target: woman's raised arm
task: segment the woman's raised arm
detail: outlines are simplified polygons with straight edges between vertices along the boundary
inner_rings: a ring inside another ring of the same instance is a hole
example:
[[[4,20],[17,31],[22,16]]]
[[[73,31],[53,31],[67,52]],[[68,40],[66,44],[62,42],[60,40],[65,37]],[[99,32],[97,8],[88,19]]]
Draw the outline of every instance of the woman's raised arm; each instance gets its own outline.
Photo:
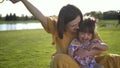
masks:
[[[20,0],[25,6],[31,13],[31,14],[37,18],[41,23],[44,27],[47,26],[47,18],[34,6],[29,2],[27,1],[29,0]],[[19,0],[9,0],[14,3],[15,3],[19,1]]]

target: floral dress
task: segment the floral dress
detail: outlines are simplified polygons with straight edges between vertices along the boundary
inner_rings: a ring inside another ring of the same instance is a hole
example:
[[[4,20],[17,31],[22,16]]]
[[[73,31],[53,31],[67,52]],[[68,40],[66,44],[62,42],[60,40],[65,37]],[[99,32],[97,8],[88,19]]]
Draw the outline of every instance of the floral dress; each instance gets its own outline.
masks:
[[[87,46],[91,44],[100,43],[100,41],[98,40],[92,40],[90,43],[86,44],[81,44],[75,37],[70,44],[69,51],[68,49],[68,53],[72,58],[73,56],[73,60],[74,59],[80,64],[85,67],[90,68],[94,68],[94,66],[96,63],[94,56],[90,55],[84,56],[86,57],[80,57],[79,55],[79,51],[78,53],[79,48],[82,48],[84,50],[83,52],[84,53],[84,51],[89,50],[88,49]]]

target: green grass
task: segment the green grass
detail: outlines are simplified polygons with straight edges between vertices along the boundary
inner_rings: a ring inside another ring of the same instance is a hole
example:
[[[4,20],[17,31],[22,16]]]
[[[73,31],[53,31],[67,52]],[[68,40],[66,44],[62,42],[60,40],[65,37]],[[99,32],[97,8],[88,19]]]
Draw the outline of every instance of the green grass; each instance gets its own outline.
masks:
[[[120,41],[120,35],[119,37],[120,33],[120,24],[118,25],[117,23],[119,22],[116,20],[102,20],[98,22],[97,27],[98,25],[97,30],[98,32],[103,41],[108,44],[109,48],[109,51],[108,49],[107,53],[111,53],[120,54],[120,49],[119,51],[120,47],[119,45],[120,45],[119,39]],[[103,25],[104,25],[104,26],[103,27]]]
[[[99,34],[102,39],[106,44],[107,42],[107,44],[109,47],[108,53],[113,53],[120,54],[120,40],[119,42],[120,38],[120,35],[119,37],[120,33],[120,29],[118,30],[99,30]]]
[[[50,35],[45,32],[46,31],[40,30],[25,30],[21,31],[10,31],[0,32],[0,68],[49,68],[50,61],[52,52],[54,51],[54,47],[55,46],[51,45],[51,39]]]
[[[117,26],[118,20],[101,20],[97,23],[99,27],[112,27]]]
[[[17,31],[0,31],[0,68],[49,68],[51,57],[52,52],[56,51],[55,50],[54,46],[50,43],[52,43],[52,39],[51,35],[47,33],[43,30],[19,30]],[[102,24],[106,25],[104,24],[107,22],[112,22],[110,21],[102,21],[101,23],[101,20],[98,24],[98,32],[105,43],[107,43],[110,49],[106,52],[109,53],[119,54],[120,56],[120,45],[119,47],[120,43],[119,41],[120,39],[120,26],[116,26],[118,27],[114,26],[116,25],[108,27],[104,26],[99,26]],[[116,22],[117,24],[117,21],[112,21],[113,23],[110,24],[114,24],[114,22]]]

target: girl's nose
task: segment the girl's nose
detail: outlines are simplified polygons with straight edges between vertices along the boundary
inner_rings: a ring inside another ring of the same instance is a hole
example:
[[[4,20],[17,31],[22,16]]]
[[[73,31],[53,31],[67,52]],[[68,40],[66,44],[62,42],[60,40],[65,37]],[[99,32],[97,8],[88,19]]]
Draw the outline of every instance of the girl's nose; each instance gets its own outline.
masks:
[[[88,37],[87,33],[85,33],[84,36],[86,39]]]

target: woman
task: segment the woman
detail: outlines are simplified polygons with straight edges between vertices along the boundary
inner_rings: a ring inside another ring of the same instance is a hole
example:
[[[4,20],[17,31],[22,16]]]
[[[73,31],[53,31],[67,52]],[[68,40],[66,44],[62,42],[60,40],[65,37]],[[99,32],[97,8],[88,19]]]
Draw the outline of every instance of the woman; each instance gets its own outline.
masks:
[[[78,28],[79,30],[78,25],[81,21],[82,23],[83,18],[82,20],[82,14],[80,10],[76,7],[72,5],[67,5],[65,6],[61,9],[58,17],[46,17],[36,8],[29,2],[26,0],[20,0],[33,15],[39,20],[46,31],[46,32],[51,33],[51,34],[53,38],[53,42],[56,46],[56,52],[53,56],[50,67],[53,68],[80,68],[76,61],[74,60],[69,56],[68,55],[67,51],[68,51],[69,44],[71,41],[76,35]],[[102,58],[104,58],[104,57],[99,57],[97,60],[98,61],[100,61],[99,63],[103,64],[101,63],[104,62],[106,59],[106,57],[104,61],[104,59],[100,60],[102,61],[99,60]],[[11,2],[15,3],[19,1],[17,0],[11,0]],[[96,34],[95,37],[95,38],[99,38],[97,33],[94,34]],[[106,67],[104,68],[111,68],[107,66],[108,65],[110,64],[106,64],[106,65]],[[110,57],[108,56],[104,56],[107,57]],[[115,68],[117,68],[116,66]]]

